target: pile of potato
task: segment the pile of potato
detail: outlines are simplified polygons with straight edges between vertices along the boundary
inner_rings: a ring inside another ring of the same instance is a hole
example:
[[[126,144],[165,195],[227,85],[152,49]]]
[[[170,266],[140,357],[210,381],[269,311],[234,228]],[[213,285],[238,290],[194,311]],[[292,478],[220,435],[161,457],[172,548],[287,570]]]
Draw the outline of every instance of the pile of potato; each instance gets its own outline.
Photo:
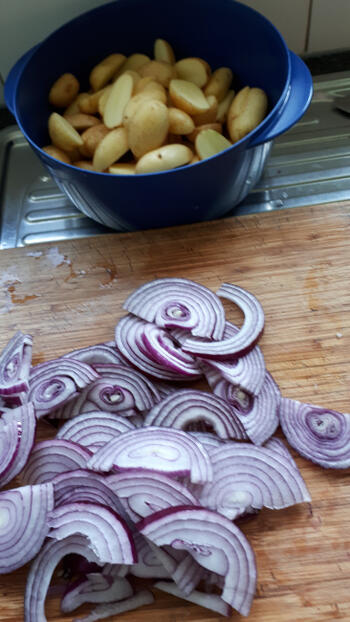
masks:
[[[246,86],[236,94],[231,88],[232,72],[228,67],[221,67],[212,72],[211,68],[205,60],[194,57],[184,58],[176,62],[174,52],[170,44],[163,39],[157,39],[154,44],[154,59],[138,52],[128,57],[118,53],[111,54],[93,68],[89,78],[91,88],[90,92],[80,92],[80,84],[72,73],[64,73],[53,85],[49,94],[49,103],[62,113],[52,112],[47,123],[52,144],[43,148],[46,153],[61,161],[87,170],[117,174],[142,174],[163,171],[198,162],[228,148],[255,128],[266,115],[268,107],[267,96],[263,90]]]

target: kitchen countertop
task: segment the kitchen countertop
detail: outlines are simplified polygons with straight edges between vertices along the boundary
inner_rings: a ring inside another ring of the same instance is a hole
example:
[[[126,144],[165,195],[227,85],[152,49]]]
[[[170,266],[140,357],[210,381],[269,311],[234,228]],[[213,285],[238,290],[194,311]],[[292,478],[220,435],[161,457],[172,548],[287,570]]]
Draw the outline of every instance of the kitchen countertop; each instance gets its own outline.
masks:
[[[15,330],[32,333],[34,341],[33,364],[48,360],[75,348],[113,339],[115,324],[123,314],[122,302],[135,287],[155,277],[179,276],[195,280],[214,290],[224,281],[235,283],[254,293],[263,305],[266,321],[265,330],[260,342],[267,367],[279,385],[284,396],[349,413],[350,373],[350,296],[348,282],[350,259],[350,205],[348,201],[326,205],[275,211],[168,229],[107,235],[50,245],[12,249],[0,254],[0,349]],[[292,452],[312,496],[312,503],[276,511],[264,510],[241,527],[255,550],[258,570],[257,592],[248,621],[255,622],[325,622],[350,619],[350,524],[350,491],[347,471],[324,470]],[[119,622],[174,622],[185,619],[189,622],[207,622],[221,619],[218,615],[155,591],[156,602],[135,612],[118,616]],[[27,567],[0,577],[1,608],[0,622],[18,622],[22,617],[23,594]],[[60,588],[51,590],[46,609],[50,622],[64,622],[59,610]],[[231,305],[226,305],[228,320],[241,322]],[[48,437],[48,426],[39,424],[38,440]]]

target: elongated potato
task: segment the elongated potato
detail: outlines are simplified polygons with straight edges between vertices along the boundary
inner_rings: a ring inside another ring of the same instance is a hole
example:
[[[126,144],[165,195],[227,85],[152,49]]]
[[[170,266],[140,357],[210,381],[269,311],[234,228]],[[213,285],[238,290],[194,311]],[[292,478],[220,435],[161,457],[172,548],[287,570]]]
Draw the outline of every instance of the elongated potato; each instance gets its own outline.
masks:
[[[124,73],[114,83],[109,93],[104,107],[103,120],[107,128],[114,128],[120,126],[122,123],[124,111],[125,108],[132,95],[133,87],[133,80],[131,75]]]
[[[146,153],[159,147],[163,144],[167,136],[169,127],[169,117],[167,107],[161,102],[155,100],[145,99],[138,107],[128,123],[128,133],[130,149],[136,158],[140,158]]]
[[[102,95],[99,97],[98,104],[98,112],[102,118],[104,113],[106,102],[108,98],[110,92],[112,88],[112,83],[104,88]]]
[[[218,105],[216,120],[217,122],[224,123],[226,119],[227,115],[233,99],[235,95],[235,93],[233,90],[229,90],[224,98]]]
[[[232,146],[232,143],[221,134],[212,129],[207,129],[200,132],[197,136],[195,142],[195,146],[197,154],[201,160],[208,158]]]
[[[222,132],[222,124],[220,123],[215,122],[215,123],[204,124],[201,126],[196,126],[194,130],[187,137],[191,142],[195,142],[196,139],[200,132],[201,132],[208,129],[216,131],[216,132],[221,134]]]
[[[72,162],[74,163],[72,164],[77,167],[85,170],[94,171],[94,169],[91,161],[85,160],[80,160]]]
[[[48,145],[44,147],[43,148],[43,152],[44,150],[47,154],[56,159],[67,164],[71,164],[71,160],[67,153],[53,145]]]
[[[69,73],[65,73],[58,78],[52,86],[49,93],[49,100],[50,104],[56,107],[61,108],[65,108],[71,104],[76,98],[79,92],[80,86],[79,82],[73,74]]]
[[[214,71],[209,81],[204,90],[206,96],[214,95],[219,103],[223,100],[227,93],[230,87],[232,81],[233,75],[231,69],[225,67],[221,67]]]
[[[102,122],[100,124],[92,127],[84,131],[81,135],[84,144],[80,147],[80,151],[81,155],[88,159],[92,158],[98,145],[101,141],[110,131]]]
[[[175,65],[178,77],[180,79],[186,80],[195,83],[199,88],[203,88],[207,83],[209,79],[210,75],[207,64],[200,59],[195,57],[190,57],[179,60]]]
[[[141,53],[134,53],[128,57],[122,67],[115,73],[114,79],[118,78],[122,74],[129,70],[138,71],[143,65],[151,60],[149,56]]]
[[[105,58],[93,68],[90,74],[89,78],[90,84],[93,90],[97,91],[104,87],[113,77],[118,70],[122,67],[126,60],[126,55],[115,53],[110,55]]]
[[[75,114],[67,115],[64,117],[72,126],[74,128],[79,132],[83,131],[93,126],[100,124],[100,120],[96,117],[92,115],[88,115],[84,113],[77,113]]]
[[[233,100],[227,115],[227,128],[231,139],[234,143],[240,140],[258,126],[267,114],[268,106],[268,99],[266,94],[261,88],[256,88],[244,87]]]
[[[60,149],[64,151],[68,151],[76,147],[80,147],[84,142],[79,134],[64,117],[55,112],[50,115],[48,123],[48,129],[52,144]]]
[[[145,77],[146,78],[141,78],[135,89],[135,94],[144,94],[151,95],[153,98],[166,104],[167,102],[167,93],[165,88],[158,82],[149,76]]]
[[[121,175],[134,175],[136,172],[136,163],[118,163],[111,165],[108,170],[110,174]]]
[[[101,140],[96,149],[93,158],[93,166],[95,171],[100,172],[107,170],[112,164],[116,162],[128,151],[129,147],[128,137],[126,128],[119,127],[113,130],[112,130]]]
[[[68,116],[73,114],[80,113],[81,111],[79,104],[79,102],[89,93],[87,93],[81,92],[83,93],[79,93],[72,103],[66,108],[63,114],[64,118]]]
[[[79,101],[79,105],[80,111],[86,114],[90,114],[94,115],[94,114],[98,113],[99,100],[103,95],[106,89],[110,87],[104,87],[104,88],[94,93],[89,93],[83,94]]]
[[[139,81],[142,79],[140,75],[137,71],[133,70],[128,70],[124,72],[123,75],[129,75],[132,77],[133,83],[133,89],[132,94],[135,94],[136,92],[136,87]]]
[[[183,166],[189,163],[193,156],[192,150],[181,144],[169,144],[147,153],[136,163],[136,174],[143,174],[155,172],[159,172],[176,168]]]
[[[189,134],[193,131],[195,127],[194,122],[190,115],[179,109],[174,107],[169,107],[168,111],[169,115],[169,133],[177,135],[185,135]]]
[[[218,101],[214,95],[208,95],[207,99],[209,106],[208,110],[197,114],[192,117],[194,122],[197,127],[204,124],[212,123],[216,121],[218,106]]]
[[[179,79],[175,79],[170,81],[169,89],[169,93],[174,106],[183,110],[191,115],[201,113],[208,110],[210,106],[202,90],[198,86],[191,82]]]
[[[154,60],[147,63],[140,67],[139,72],[142,77],[151,77],[167,88],[169,85],[170,81],[176,77],[176,70],[174,65],[170,65],[168,62],[162,61],[158,61]]]
[[[157,38],[154,43],[154,56],[155,60],[160,61],[164,61],[174,65],[175,62],[175,55],[172,47],[165,39]]]

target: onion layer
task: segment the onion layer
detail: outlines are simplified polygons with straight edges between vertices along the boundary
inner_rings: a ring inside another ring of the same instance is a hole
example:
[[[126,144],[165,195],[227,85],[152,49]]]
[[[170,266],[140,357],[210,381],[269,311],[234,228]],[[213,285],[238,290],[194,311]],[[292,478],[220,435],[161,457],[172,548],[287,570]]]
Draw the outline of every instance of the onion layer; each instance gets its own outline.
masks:
[[[19,330],[10,340],[0,355],[0,396],[9,396],[23,392],[27,392],[29,388],[29,374],[32,356],[32,336],[23,334]]]
[[[36,427],[36,420],[33,406],[30,402],[24,405],[8,411],[3,414],[2,419],[5,428],[0,430],[0,440],[4,429],[9,426],[17,426],[18,438],[15,455],[5,471],[3,469],[0,476],[0,487],[4,486],[10,482],[21,471],[25,465],[34,443]],[[3,452],[0,449],[1,461],[2,461]]]
[[[37,443],[31,453],[26,465],[21,474],[21,479],[24,484],[37,484],[52,481],[56,475],[77,469],[84,469],[91,455],[90,451],[70,441],[58,439],[56,440],[44,441]]]

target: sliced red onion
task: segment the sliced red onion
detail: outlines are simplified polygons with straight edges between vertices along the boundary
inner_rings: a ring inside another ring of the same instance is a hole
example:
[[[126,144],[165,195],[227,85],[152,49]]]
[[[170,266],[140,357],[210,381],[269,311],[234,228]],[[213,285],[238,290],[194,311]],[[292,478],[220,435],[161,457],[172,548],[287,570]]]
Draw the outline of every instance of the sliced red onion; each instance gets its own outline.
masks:
[[[193,432],[189,432],[190,436],[191,436],[201,443],[208,453],[209,455],[216,448],[222,446],[222,441],[216,435],[206,432],[191,431]]]
[[[167,331],[130,314],[120,320],[116,327],[115,337],[118,347],[123,355],[133,366],[147,374],[163,380],[182,381],[199,378],[202,374],[195,359],[190,355],[182,351],[175,343]]]
[[[2,479],[6,480],[8,473],[12,468],[18,455],[21,433],[21,424],[15,420],[10,421],[6,424],[0,419],[0,483]]]
[[[21,476],[23,484],[37,484],[52,481],[58,474],[85,468],[88,461],[92,455],[90,451],[70,441],[59,439],[54,439],[40,442],[35,445],[23,470]]]
[[[0,574],[8,573],[24,565],[33,558],[39,551],[49,530],[47,522],[49,512],[53,509],[53,488],[51,483],[34,486],[26,486],[15,489],[0,492]]]
[[[254,554],[249,543],[243,534],[231,521],[215,512],[198,507],[188,506],[169,508],[144,519],[136,526],[141,533],[158,546],[170,545],[174,548],[188,551],[201,566],[224,577],[224,585],[221,597],[227,603],[243,615],[248,615],[256,586],[256,570]]]
[[[259,394],[254,398],[246,393],[241,389],[232,385],[225,380],[219,381],[213,389],[215,393],[230,404],[236,416],[240,421],[246,434],[253,443],[257,445],[261,445],[274,434],[279,424],[279,408],[281,397],[279,389],[269,372],[266,372],[263,386]]]
[[[109,485],[105,477],[93,472],[81,469],[75,471],[63,473],[55,477],[52,482],[54,489],[55,508],[64,504],[85,501],[104,505],[108,507],[125,518],[121,503],[117,495]]]
[[[198,500],[179,482],[170,477],[155,472],[151,470],[143,470],[142,472],[126,471],[114,474],[109,476],[105,479],[106,483],[114,492],[119,498],[127,502],[127,511],[132,513],[132,518],[137,521],[155,512],[168,507],[173,507],[179,505],[198,505]]]
[[[70,353],[64,354],[62,358],[72,358],[88,364],[88,365],[95,366],[95,364],[115,364],[124,365],[126,364],[123,358],[120,354],[114,342],[110,342],[108,343],[102,343],[71,351]]]
[[[142,606],[150,604],[154,602],[154,595],[149,591],[144,589],[135,593],[135,595],[118,602],[104,605],[100,604],[88,615],[78,619],[74,622],[95,622],[99,620],[113,616],[142,607]]]
[[[56,540],[63,540],[74,534],[78,534],[87,537],[90,546],[101,563],[124,564],[133,564],[136,560],[136,552],[131,533],[125,522],[117,513],[102,505],[86,502],[64,504],[55,508],[50,514],[48,521],[50,529],[48,536]]]
[[[29,382],[28,380],[32,357],[32,337],[29,335],[25,335],[19,330],[10,340],[0,355],[0,395],[4,396],[8,396],[28,391],[29,387]]]
[[[60,605],[62,613],[68,613],[73,611],[84,603],[108,603],[125,599],[133,595],[133,590],[130,584],[125,578],[108,576],[98,573],[90,573],[85,577],[80,578],[70,585],[65,593]]]
[[[183,350],[204,358],[211,358],[219,360],[226,360],[237,356],[241,356],[249,351],[257,342],[263,332],[264,324],[264,314],[263,309],[260,303],[253,294],[235,285],[224,283],[217,292],[218,296],[225,298],[236,304],[244,313],[244,321],[242,326],[238,332],[227,339],[215,342],[206,342],[199,340],[189,338],[183,345]]]
[[[83,389],[99,377],[99,376],[93,368],[85,363],[71,359],[60,358],[56,360],[51,361],[37,365],[31,369],[29,386],[28,401],[32,401],[34,405],[37,418],[47,414],[72,399]]]
[[[131,469],[142,470],[147,469],[165,474],[180,475],[190,475],[192,483],[203,483],[212,479],[212,471],[209,456],[200,443],[182,431],[152,426],[138,429],[126,433],[114,439],[98,450],[88,461],[87,468],[97,471],[108,472],[114,467],[120,470]]]
[[[145,538],[141,534],[136,532],[133,537],[137,552],[138,562],[130,566],[129,570],[131,575],[142,578],[168,578],[169,574],[163,564],[159,561],[159,557],[155,553],[153,549]]]
[[[176,278],[165,278],[151,281],[137,288],[127,299],[124,304],[124,309],[149,322],[154,322],[157,326],[168,328],[179,326],[190,331],[194,335],[218,340],[222,339],[225,321],[225,313],[221,302],[214,293],[202,285],[186,279]]]
[[[283,456],[283,458],[288,460],[291,466],[299,472],[299,470],[292,456],[283,442],[279,438],[275,437],[271,437],[263,446],[271,451],[274,451]]]
[[[74,535],[61,541],[53,540],[47,540],[34,560],[29,571],[26,586],[24,608],[24,616],[25,622],[48,622],[45,613],[45,600],[52,576],[57,565],[64,557],[70,554],[76,554],[84,557],[91,562],[99,562],[93,551],[89,547],[89,542],[84,536]]]
[[[89,449],[93,453],[99,448],[114,438],[127,431],[136,428],[130,420],[115,414],[99,411],[92,411],[75,417],[69,420],[61,427],[56,436],[57,439],[63,439],[71,441]]]
[[[17,426],[18,437],[18,441],[13,459],[8,465],[5,470],[0,467],[0,488],[9,483],[25,466],[34,443],[36,428],[36,419],[32,403],[28,403],[24,405],[8,411],[4,413],[1,420],[4,424],[3,428],[0,428],[0,456],[1,466],[3,463],[3,442],[6,438],[6,430],[10,427]]]
[[[282,397],[280,409],[280,423],[289,444],[301,455],[309,460],[326,468],[344,469],[350,467],[350,414],[335,411],[311,404],[305,403]]]
[[[119,381],[126,390],[129,390],[133,397],[136,410],[141,411],[147,410],[160,400],[160,396],[155,384],[138,371],[131,368],[120,365],[106,365],[99,364],[95,365],[96,371],[103,377],[112,377]]]
[[[257,447],[251,444],[229,442],[212,452],[210,456],[213,467],[213,481],[209,484],[204,485],[199,498],[202,505],[216,511],[232,520],[250,510],[265,507],[276,510],[304,502],[310,502],[311,498],[299,471],[295,464],[291,469],[291,456],[286,456],[264,447]]]
[[[159,590],[201,606],[225,616],[231,616],[232,610],[228,604],[224,602],[222,598],[216,594],[207,594],[196,590],[192,591],[189,595],[185,595],[174,582],[168,581],[157,581],[153,586]]]
[[[146,416],[144,426],[154,426],[167,427],[180,430],[186,430],[191,423],[202,421],[208,426],[212,427],[219,438],[226,439],[232,438],[241,440],[247,438],[242,424],[229,404],[216,396],[209,393],[197,390],[179,390],[176,394],[171,394],[150,410]]]
[[[171,577],[179,588],[185,595],[189,595],[198,585],[202,579],[205,573],[204,568],[198,564],[191,554],[187,554],[180,562],[177,566],[176,570],[172,573]]]

